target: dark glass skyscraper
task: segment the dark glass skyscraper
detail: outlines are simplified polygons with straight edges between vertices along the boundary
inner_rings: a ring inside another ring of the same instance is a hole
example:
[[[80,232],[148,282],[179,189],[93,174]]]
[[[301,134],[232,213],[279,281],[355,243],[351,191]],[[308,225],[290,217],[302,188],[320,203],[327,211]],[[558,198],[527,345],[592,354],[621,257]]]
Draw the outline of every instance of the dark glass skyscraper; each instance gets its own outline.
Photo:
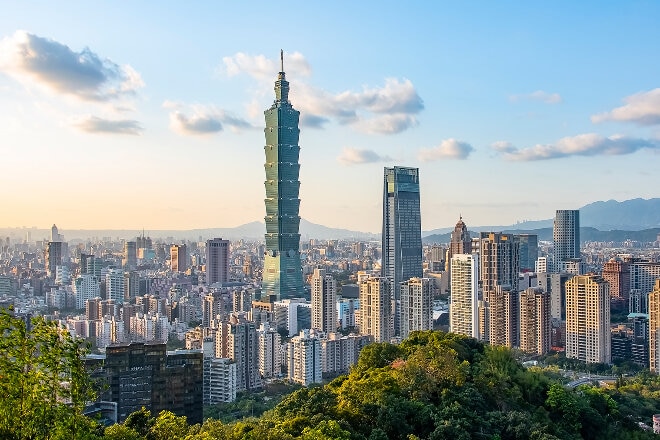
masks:
[[[569,259],[580,258],[580,233],[579,210],[557,210],[554,222],[553,232],[554,246],[554,271],[559,272],[561,267],[561,263]]]
[[[395,167],[384,169],[383,214],[382,249],[382,276],[390,278],[393,282],[393,295],[396,306],[394,317],[394,329],[395,335],[399,335],[400,301],[400,283],[414,277],[423,277],[419,177],[419,168]]]
[[[288,100],[289,84],[285,77],[282,59],[282,66],[274,87],[276,99],[271,107],[264,112],[266,125],[265,132],[265,171],[266,179],[265,183],[266,231],[265,237],[266,245],[263,276],[263,297],[279,299],[300,296],[304,293],[299,244],[300,240],[299,227],[300,220],[299,213],[299,190],[300,186],[299,175],[300,166],[299,161],[299,112],[294,109]]]

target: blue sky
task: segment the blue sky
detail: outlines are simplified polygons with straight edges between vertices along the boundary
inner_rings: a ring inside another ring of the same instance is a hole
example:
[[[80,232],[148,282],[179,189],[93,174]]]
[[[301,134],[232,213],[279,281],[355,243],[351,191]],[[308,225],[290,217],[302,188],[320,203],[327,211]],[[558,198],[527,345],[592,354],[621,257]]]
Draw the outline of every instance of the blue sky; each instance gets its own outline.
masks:
[[[382,167],[396,165],[420,167],[423,230],[453,225],[461,214],[468,225],[506,225],[522,220],[551,218],[556,209],[573,209],[597,200],[659,197],[660,105],[660,3],[656,2],[372,2],[106,2],[26,2],[0,2],[0,150],[1,226],[47,226],[56,222],[61,228],[182,229],[233,226],[264,218],[263,111],[273,102],[273,83],[279,69],[279,49],[283,48],[292,104],[301,111],[301,216],[315,223],[364,231],[380,231]]]

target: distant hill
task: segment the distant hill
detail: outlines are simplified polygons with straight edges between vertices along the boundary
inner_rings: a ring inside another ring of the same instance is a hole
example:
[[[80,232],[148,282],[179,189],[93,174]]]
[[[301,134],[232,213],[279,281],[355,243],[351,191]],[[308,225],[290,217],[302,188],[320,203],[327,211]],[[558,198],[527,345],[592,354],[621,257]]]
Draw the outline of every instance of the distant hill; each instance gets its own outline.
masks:
[[[233,240],[243,239],[254,240],[263,240],[265,232],[265,223],[257,221],[230,228],[214,228],[183,230],[145,230],[145,235],[155,239],[174,240],[204,240],[215,237]],[[376,240],[380,239],[380,234],[369,233],[333,228],[312,223],[302,218],[300,225],[301,240],[315,239],[325,240],[336,239],[343,239]],[[60,231],[67,241],[86,240],[95,237],[99,238],[106,237],[130,240],[143,233],[142,231],[132,230],[89,230],[61,229]],[[49,239],[50,235],[50,229],[24,228],[0,228],[0,237],[9,237],[12,241],[25,239],[26,233],[29,231],[33,240]]]
[[[660,228],[660,198],[646,199],[638,198],[619,202],[615,200],[599,201],[588,204],[580,208],[580,221],[581,227],[590,227],[602,231],[611,231],[615,230],[628,231],[640,231],[655,228]],[[535,230],[553,227],[553,218],[521,222],[513,225],[487,226],[476,226],[468,224],[469,228],[474,231]],[[434,235],[442,235],[453,231],[453,226],[426,231],[422,232],[423,237],[428,237]]]
[[[590,227],[580,227],[580,238],[582,243],[594,241],[605,242],[622,242],[628,240],[643,242],[655,242],[660,232],[660,228],[654,228],[637,231],[629,231],[619,230],[603,231]],[[499,232],[517,234],[537,234],[540,241],[553,241],[553,228],[546,228],[526,230],[505,230],[491,229],[495,232]],[[423,237],[423,244],[429,244],[436,243],[440,244],[449,242],[451,233],[435,234]],[[475,231],[470,231],[471,237],[476,237],[479,232]]]

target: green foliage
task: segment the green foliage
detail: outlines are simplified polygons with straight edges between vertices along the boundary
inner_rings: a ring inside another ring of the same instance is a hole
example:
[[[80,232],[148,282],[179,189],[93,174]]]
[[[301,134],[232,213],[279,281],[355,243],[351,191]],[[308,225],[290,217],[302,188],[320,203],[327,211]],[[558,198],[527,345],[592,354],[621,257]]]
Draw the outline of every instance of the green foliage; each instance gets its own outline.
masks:
[[[643,401],[659,397],[660,383],[655,376],[646,375],[635,381],[622,380],[619,390],[607,390],[586,386],[574,390],[565,388],[559,381],[558,369],[523,368],[512,351],[502,347],[491,347],[461,336],[440,332],[415,332],[398,346],[386,343],[372,344],[363,350],[359,360],[348,375],[339,377],[323,387],[303,388],[292,393],[258,419],[247,419],[208,429],[209,419],[197,431],[191,430],[188,435],[190,439],[328,439],[333,438],[363,440],[397,439],[402,440],[427,439],[458,439],[487,438],[506,440],[531,439],[539,440],[612,438],[616,439],[645,438],[619,401],[623,393],[635,394]],[[224,433],[210,438],[211,431]]]
[[[58,327],[56,323],[46,321],[42,318],[33,318],[29,327],[23,319],[13,317],[4,309],[0,313],[0,414],[0,439],[63,439],[90,438],[96,431],[95,423],[82,414],[86,403],[96,397],[82,359],[89,349],[82,340],[75,339],[65,330]]]

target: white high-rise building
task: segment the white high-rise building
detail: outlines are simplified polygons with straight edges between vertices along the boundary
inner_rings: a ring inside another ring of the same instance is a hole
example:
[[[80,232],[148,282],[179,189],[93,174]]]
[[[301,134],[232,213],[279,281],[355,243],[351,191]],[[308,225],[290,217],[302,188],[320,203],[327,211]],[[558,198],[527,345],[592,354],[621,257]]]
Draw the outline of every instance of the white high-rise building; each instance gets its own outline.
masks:
[[[77,309],[84,309],[86,301],[100,296],[100,286],[98,278],[96,276],[89,274],[80,275],[75,281],[74,286],[74,291],[76,298],[76,305]]]
[[[119,269],[112,268],[107,271],[105,276],[106,286],[106,299],[111,299],[115,300],[118,304],[122,304],[124,299],[124,274],[123,270]]]
[[[281,367],[282,363],[281,354],[281,335],[274,329],[267,329],[263,323],[257,333],[259,342],[259,371],[262,377],[267,378],[279,377],[281,373]]]
[[[367,345],[374,341],[371,335],[359,335],[351,334],[347,336],[343,336],[337,333],[330,333],[326,337],[321,339],[322,362],[322,366],[323,373],[336,374],[347,373],[352,365],[357,363],[360,351]]]
[[[237,391],[252,390],[262,388],[261,376],[259,370],[259,344],[257,330],[254,323],[246,320],[244,314],[231,314],[229,322],[225,322],[220,324],[216,333],[216,344],[215,357],[231,358],[237,365]]]
[[[322,383],[322,364],[321,343],[318,337],[312,335],[310,330],[302,330],[299,335],[293,337],[287,346],[287,356],[288,376],[289,380],[307,386],[313,383]]]
[[[393,336],[393,310],[392,280],[384,277],[371,277],[361,282],[359,286],[360,292],[360,333],[364,335],[372,335],[375,342],[389,342]]]
[[[535,267],[535,272],[538,273],[545,273],[549,272],[549,270],[548,257],[540,257],[536,260]]]
[[[480,340],[479,329],[479,312],[478,308],[479,298],[478,279],[479,281],[479,258],[478,254],[456,254],[451,258],[450,265],[451,276],[450,327],[451,332],[475,338]]]
[[[205,405],[210,405],[219,403],[233,402],[236,398],[237,385],[236,380],[237,373],[236,368],[236,363],[227,358],[216,358],[208,357],[204,359],[204,383],[203,390],[204,394],[203,401]]]
[[[431,285],[432,281],[428,278],[411,278],[400,284],[401,311],[400,338],[407,338],[410,332],[416,331],[433,330],[433,315]]]
[[[565,283],[566,295],[566,358],[575,358],[588,363],[611,363],[610,302],[609,283],[599,276],[593,275],[577,275]]]
[[[311,279],[312,328],[328,333],[336,331],[337,327],[337,312],[336,308],[337,292],[336,280],[330,275],[326,275],[326,269],[316,268]]]

